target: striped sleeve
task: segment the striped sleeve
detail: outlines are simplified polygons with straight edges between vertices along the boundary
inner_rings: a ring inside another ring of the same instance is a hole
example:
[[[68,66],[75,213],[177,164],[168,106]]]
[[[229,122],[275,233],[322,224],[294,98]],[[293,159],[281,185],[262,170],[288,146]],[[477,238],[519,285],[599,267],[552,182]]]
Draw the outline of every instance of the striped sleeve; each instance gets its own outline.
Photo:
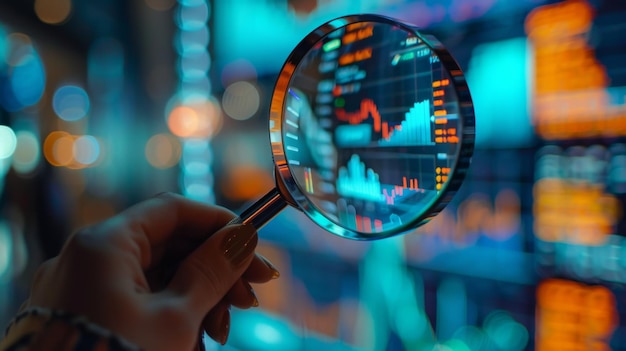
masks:
[[[7,328],[4,337],[0,342],[0,351],[32,351],[39,350],[62,351],[139,351],[137,347],[108,331],[88,321],[84,318],[67,313],[39,308],[31,308],[17,315]]]

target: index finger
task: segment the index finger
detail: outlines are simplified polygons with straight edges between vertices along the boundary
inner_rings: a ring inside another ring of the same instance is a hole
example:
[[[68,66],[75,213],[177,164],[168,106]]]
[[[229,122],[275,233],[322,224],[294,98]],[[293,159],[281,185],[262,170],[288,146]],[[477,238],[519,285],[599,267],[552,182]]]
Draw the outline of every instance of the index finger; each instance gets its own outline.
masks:
[[[121,213],[124,219],[128,225],[145,233],[152,244],[157,244],[168,238],[171,233],[183,228],[189,231],[188,235],[198,235],[202,237],[223,227],[236,216],[233,212],[219,206],[210,205],[189,199],[174,193],[162,193],[154,197],[131,207]]]
[[[137,204],[125,210],[109,221],[110,229],[114,232],[129,233],[134,242],[138,244],[143,268],[147,268],[151,261],[151,248],[169,239],[173,234],[184,230],[184,236],[204,239],[223,227],[237,215],[224,208],[217,206],[213,206],[189,199],[175,193],[164,193]]]

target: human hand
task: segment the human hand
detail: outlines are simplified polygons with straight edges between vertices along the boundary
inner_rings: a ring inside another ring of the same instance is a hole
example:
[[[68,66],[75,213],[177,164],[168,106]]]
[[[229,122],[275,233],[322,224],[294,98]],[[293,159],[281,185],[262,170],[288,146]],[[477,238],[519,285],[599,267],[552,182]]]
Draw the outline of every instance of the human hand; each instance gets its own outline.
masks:
[[[70,238],[58,256],[44,263],[36,274],[31,294],[24,307],[35,306],[64,311],[82,316],[147,350],[191,350],[198,346],[200,332],[204,329],[216,341],[225,343],[230,323],[229,310],[230,305],[245,309],[259,304],[249,283],[262,283],[278,276],[276,269],[264,258],[253,253],[258,241],[256,230],[250,225],[231,225],[223,227],[236,216],[223,208],[198,203],[173,194],[162,194],[132,207],[107,221],[81,230]]]

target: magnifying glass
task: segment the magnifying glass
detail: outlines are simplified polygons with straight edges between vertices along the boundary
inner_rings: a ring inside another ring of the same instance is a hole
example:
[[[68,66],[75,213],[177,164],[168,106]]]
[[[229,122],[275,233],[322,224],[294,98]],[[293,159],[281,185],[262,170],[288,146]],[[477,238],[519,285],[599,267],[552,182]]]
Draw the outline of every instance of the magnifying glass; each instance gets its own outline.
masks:
[[[356,240],[375,240],[407,232],[427,222],[443,209],[459,188],[469,166],[474,144],[475,121],[472,100],[463,73],[452,56],[435,37],[420,34],[414,27],[380,15],[355,15],[338,18],[322,25],[305,37],[292,52],[280,71],[273,94],[270,109],[269,132],[275,166],[277,186],[241,214],[237,222],[252,224],[258,229],[288,205],[303,211],[311,220],[332,234]]]

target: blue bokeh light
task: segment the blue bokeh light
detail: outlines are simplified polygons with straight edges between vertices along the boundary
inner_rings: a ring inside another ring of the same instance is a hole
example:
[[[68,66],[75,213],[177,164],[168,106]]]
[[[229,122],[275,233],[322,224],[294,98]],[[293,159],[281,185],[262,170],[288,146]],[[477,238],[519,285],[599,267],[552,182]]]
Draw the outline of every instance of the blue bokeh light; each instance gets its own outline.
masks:
[[[209,38],[210,34],[207,25],[196,30],[190,31],[180,31],[178,35],[175,39],[175,46],[178,53],[182,55],[199,52],[206,51],[209,43]]]
[[[209,9],[208,5],[204,2],[198,2],[196,5],[196,3],[188,5],[181,4],[179,7],[177,19],[177,23],[180,29],[187,31],[193,31],[198,30],[206,26],[208,21],[209,15]]]
[[[45,89],[46,77],[44,65],[38,53],[31,46],[19,59],[15,60],[15,64],[8,69],[5,78],[0,80],[0,105],[9,112],[14,112],[36,104],[42,97]]]
[[[84,117],[88,114],[90,107],[90,101],[87,93],[82,87],[71,85],[66,85],[57,89],[54,94],[52,103],[55,113],[62,119],[68,121],[77,121]]]

